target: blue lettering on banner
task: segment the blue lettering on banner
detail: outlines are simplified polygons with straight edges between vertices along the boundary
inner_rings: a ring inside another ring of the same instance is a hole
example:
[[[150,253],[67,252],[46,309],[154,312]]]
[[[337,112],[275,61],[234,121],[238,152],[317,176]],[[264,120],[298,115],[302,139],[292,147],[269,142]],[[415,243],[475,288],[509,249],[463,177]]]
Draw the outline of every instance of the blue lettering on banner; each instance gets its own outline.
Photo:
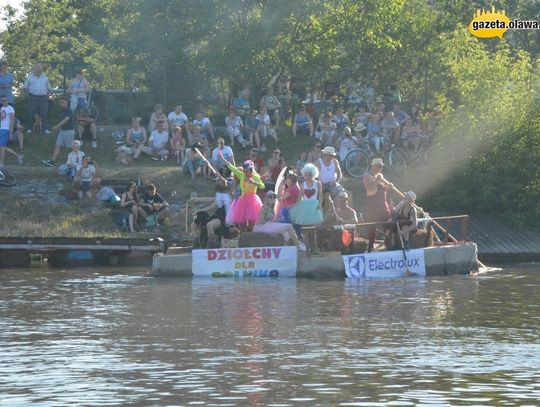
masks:
[[[365,277],[365,258],[362,254],[358,256],[350,256],[349,259],[349,269],[353,275],[360,277]]]
[[[414,249],[407,252],[407,257],[404,257],[402,251],[394,251],[370,253],[361,255],[357,255],[343,256],[346,274],[349,278],[382,277],[397,277],[410,274],[425,275],[425,268],[424,251],[421,249]]]

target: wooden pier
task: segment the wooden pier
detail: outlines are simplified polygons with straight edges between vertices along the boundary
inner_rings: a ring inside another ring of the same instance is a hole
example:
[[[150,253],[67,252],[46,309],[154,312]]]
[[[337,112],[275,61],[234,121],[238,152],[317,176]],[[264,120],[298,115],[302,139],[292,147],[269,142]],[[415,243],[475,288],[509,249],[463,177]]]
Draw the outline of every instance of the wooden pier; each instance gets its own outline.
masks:
[[[518,230],[488,215],[470,215],[467,230],[467,239],[476,243],[478,247],[478,253],[480,260],[490,263],[529,262],[540,261],[540,233],[524,230]],[[448,221],[444,226],[452,233],[458,235],[461,229],[461,224],[456,222]]]
[[[74,251],[80,252],[85,251],[89,252],[97,264],[128,264],[128,257],[131,256],[140,259],[146,257],[150,263],[153,254],[166,251],[167,243],[161,239],[101,238],[34,237],[33,237],[1,237],[0,242],[0,267],[26,267],[30,265],[30,254],[43,254],[48,256],[51,264],[62,265],[62,258]]]

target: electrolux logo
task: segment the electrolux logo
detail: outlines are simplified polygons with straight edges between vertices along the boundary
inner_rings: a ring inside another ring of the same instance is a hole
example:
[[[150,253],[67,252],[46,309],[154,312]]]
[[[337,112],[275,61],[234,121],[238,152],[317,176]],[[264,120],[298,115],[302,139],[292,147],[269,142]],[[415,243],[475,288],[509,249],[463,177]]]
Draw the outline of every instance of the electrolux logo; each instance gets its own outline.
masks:
[[[353,256],[349,257],[349,269],[352,275],[360,277],[365,277],[366,270],[365,263],[366,263],[365,256],[361,255],[357,256]]]

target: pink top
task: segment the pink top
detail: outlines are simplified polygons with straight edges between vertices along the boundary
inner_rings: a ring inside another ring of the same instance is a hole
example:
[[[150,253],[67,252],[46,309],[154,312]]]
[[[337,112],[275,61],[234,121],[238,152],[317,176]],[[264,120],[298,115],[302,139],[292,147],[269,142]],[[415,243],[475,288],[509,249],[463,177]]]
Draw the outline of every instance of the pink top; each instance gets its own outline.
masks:
[[[287,208],[291,207],[295,205],[298,199],[298,197],[300,193],[300,189],[295,185],[294,185],[286,189],[289,195],[283,202],[283,206]]]

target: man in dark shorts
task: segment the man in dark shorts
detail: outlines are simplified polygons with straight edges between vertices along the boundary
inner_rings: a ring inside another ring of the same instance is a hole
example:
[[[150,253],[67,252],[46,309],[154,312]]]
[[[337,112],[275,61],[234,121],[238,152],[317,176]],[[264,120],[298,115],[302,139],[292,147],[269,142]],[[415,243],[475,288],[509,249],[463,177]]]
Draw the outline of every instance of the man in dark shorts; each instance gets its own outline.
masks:
[[[77,121],[78,131],[78,136],[80,140],[82,146],[82,139],[84,135],[87,131],[91,134],[92,138],[92,147],[95,148],[97,147],[97,138],[96,121],[94,117],[89,114],[88,108],[81,108],[79,111],[79,116]]]
[[[167,201],[157,192],[157,188],[153,183],[149,183],[146,187],[146,192],[142,196],[139,201],[139,215],[141,219],[145,219],[152,214],[153,216],[157,215],[157,223],[162,223],[164,219],[168,217],[169,213],[169,205]]]

